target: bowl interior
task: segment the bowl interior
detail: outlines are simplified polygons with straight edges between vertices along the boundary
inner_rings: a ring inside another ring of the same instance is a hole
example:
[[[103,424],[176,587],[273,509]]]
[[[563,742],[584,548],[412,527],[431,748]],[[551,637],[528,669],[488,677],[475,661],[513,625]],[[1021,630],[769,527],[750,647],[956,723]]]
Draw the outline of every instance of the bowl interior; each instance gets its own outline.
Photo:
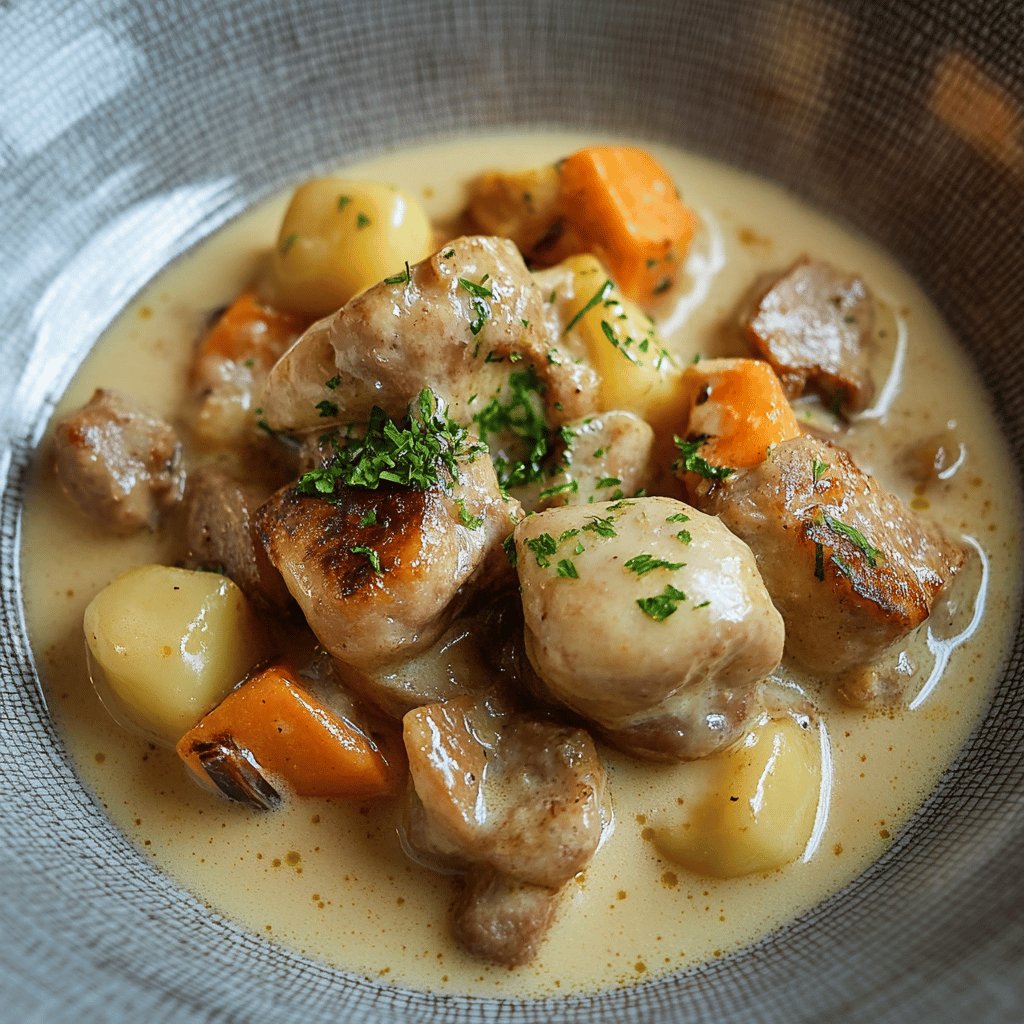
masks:
[[[741,953],[625,993],[513,1005],[388,989],[328,969],[241,931],[156,874],[112,827],[75,779],[46,716],[27,643],[19,596],[18,527],[26,468],[53,404],[86,352],[131,296],[163,266],[255,200],[310,172],[419,138],[539,125],[580,127],[673,142],[775,179],[886,245],[918,277],[972,355],[1019,465],[1024,439],[1024,362],[1018,357],[1024,308],[1023,10],[1011,1],[955,10],[935,0],[897,7],[819,2],[592,3],[288,2],[65,5],[17,1],[0,9],[7,60],[0,72],[0,296],[7,315],[0,408],[5,485],[0,512],[2,611],[0,874],[4,884],[0,977],[12,1019],[71,1017],[270,1020],[765,1021],[1017,1021],[1024,996],[1020,972],[1024,791],[1024,645],[1020,628],[989,713],[940,785],[885,857],[837,896]]]

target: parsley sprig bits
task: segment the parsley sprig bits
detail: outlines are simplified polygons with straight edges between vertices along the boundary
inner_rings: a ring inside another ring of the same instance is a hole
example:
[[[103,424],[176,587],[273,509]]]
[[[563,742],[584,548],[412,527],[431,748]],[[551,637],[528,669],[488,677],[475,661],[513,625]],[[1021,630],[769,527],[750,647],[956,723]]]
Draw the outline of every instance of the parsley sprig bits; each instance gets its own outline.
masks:
[[[313,469],[299,478],[296,489],[301,493],[330,501],[336,498],[339,487],[354,487],[375,490],[383,484],[393,484],[424,491],[438,484],[448,489],[458,475],[458,462],[466,460],[470,461],[486,449],[472,440],[465,429],[447,416],[431,389],[424,389],[410,409],[409,417],[401,423],[392,419],[377,406],[372,411],[365,435],[341,441],[335,436],[330,437],[335,452],[325,466]]]

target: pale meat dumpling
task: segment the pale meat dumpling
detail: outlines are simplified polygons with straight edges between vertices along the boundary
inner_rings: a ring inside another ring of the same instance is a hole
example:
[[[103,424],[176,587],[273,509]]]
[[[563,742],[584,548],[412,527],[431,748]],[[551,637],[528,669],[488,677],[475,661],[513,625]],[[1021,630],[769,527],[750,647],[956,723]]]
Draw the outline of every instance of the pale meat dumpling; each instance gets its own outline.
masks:
[[[761,706],[759,682],[779,665],[784,641],[783,621],[769,598],[750,550],[717,520],[671,498],[655,497],[552,509],[526,518],[516,529],[515,542],[524,613],[526,650],[531,663],[550,695],[591,721],[610,742],[640,756],[663,760],[685,760],[702,757],[735,741]]]

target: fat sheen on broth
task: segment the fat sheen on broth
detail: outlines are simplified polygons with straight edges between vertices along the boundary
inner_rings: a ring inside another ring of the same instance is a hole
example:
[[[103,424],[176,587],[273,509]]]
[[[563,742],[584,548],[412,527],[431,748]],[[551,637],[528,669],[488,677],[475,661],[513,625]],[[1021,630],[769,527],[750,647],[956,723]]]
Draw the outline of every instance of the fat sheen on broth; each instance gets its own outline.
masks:
[[[792,671],[817,699],[827,733],[832,778],[827,807],[802,858],[767,874],[724,880],[699,876],[659,857],[650,835],[656,817],[691,800],[706,782],[707,764],[651,765],[603,747],[616,823],[593,862],[568,888],[536,961],[512,970],[474,960],[447,936],[454,880],[418,867],[405,858],[396,836],[398,810],[391,804],[292,799],[279,811],[263,815],[214,797],[190,783],[173,751],[157,749],[117,727],[100,705],[88,680],[81,626],[83,611],[93,595],[117,574],[138,563],[174,561],[178,538],[157,533],[111,539],[90,524],[59,492],[45,443],[26,502],[22,552],[27,622],[49,706],[80,778],[144,857],[210,906],[268,939],[338,967],[393,984],[450,993],[531,996],[590,991],[632,984],[727,954],[778,927],[838,889],[884,852],[953,758],[983,711],[1009,642],[1019,581],[1019,510],[1010,461],[973,371],[921,289],[883,251],[769,183],[671,148],[652,146],[702,220],[678,299],[658,316],[666,341],[679,360],[742,353],[725,329],[751,282],[806,252],[861,275],[879,300],[891,345],[873,406],[837,442],[849,448],[861,466],[971,549],[970,565],[931,635],[928,625],[902,645],[915,669],[907,684],[908,710],[856,710]],[[186,371],[194,342],[211,312],[232,299],[249,281],[274,238],[287,195],[252,210],[169,268],[124,312],[77,374],[57,413],[82,405],[97,386],[124,390],[173,422],[186,396]],[[450,141],[391,153],[344,168],[346,177],[391,183],[421,198],[431,218],[442,220],[460,209],[466,180],[479,170],[539,167],[598,139],[578,135],[542,133]],[[966,455],[949,478],[918,492],[899,466],[909,443],[950,429]]]

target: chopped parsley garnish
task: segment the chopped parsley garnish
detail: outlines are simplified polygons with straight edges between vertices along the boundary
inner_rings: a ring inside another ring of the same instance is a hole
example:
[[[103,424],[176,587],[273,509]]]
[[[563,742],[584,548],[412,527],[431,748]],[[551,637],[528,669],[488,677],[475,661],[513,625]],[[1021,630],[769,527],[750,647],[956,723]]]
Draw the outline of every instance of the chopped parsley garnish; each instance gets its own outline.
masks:
[[[690,521],[690,517],[684,513],[676,513],[666,518],[666,522],[671,523],[684,523]]]
[[[672,284],[672,279],[666,276],[659,280],[652,289],[652,293],[656,295],[660,294],[668,290]]]
[[[628,346],[633,343],[633,339],[629,336],[624,341],[620,340],[613,328],[606,320],[601,320],[601,328],[606,338],[612,345],[618,351],[631,363],[638,364],[639,361],[635,354],[629,351]]]
[[[599,458],[603,457],[607,450],[603,447],[598,447],[600,448],[594,450],[593,455],[594,458]]]
[[[352,201],[352,196],[342,194],[338,196],[337,205],[338,210],[344,210]]]
[[[676,611],[679,602],[686,600],[686,593],[668,584],[660,594],[652,597],[637,599],[636,603],[645,614],[657,621],[663,621]]]
[[[512,567],[516,567],[518,562],[518,554],[514,538],[514,534],[511,534],[503,541],[502,546],[507,559]]]
[[[563,425],[558,432],[561,439],[566,446],[571,446],[576,436],[576,432],[570,427],[566,425]]]
[[[568,559],[562,559],[557,563],[556,570],[559,577],[574,579],[578,579],[578,572],[572,560]]]
[[[252,368],[256,366],[256,359],[251,357],[244,360],[244,366],[248,368]]]
[[[550,451],[551,443],[541,399],[544,386],[531,366],[524,370],[511,373],[508,380],[508,394],[507,398],[495,397],[472,418],[482,440],[486,443],[491,436],[496,436],[503,449],[494,456],[494,463],[500,486],[506,489],[540,480],[542,475],[542,463]],[[511,452],[505,450],[507,441],[511,441],[515,450]]]
[[[693,606],[693,610],[701,609],[709,606],[711,602],[709,600],[705,600],[698,604]]]
[[[546,352],[546,358],[549,365],[561,365],[561,363],[557,349],[551,348]]]
[[[360,211],[357,215],[356,224],[357,229],[361,230],[367,227],[372,223],[370,218],[364,212]]]
[[[371,567],[376,574],[383,575],[379,555],[375,549],[366,546],[358,545],[350,547],[350,553],[358,555],[364,555],[369,562]]]
[[[557,549],[557,543],[551,535],[545,532],[526,541],[526,545],[534,554],[538,567],[545,568],[550,565],[550,557],[554,555]]]
[[[279,251],[282,256],[286,255],[295,242],[298,238],[298,233],[290,233],[283,241],[280,246]]]
[[[556,496],[565,493],[576,493],[578,490],[578,482],[575,480],[570,480],[565,482],[546,488],[539,492],[538,499],[542,500]]]
[[[863,534],[858,529],[843,522],[825,513],[824,521],[830,528],[844,536],[854,543],[862,552],[871,568],[875,568],[883,557],[881,551],[870,544]]]
[[[626,500],[618,500],[615,504],[608,506],[608,511],[612,511],[612,512],[631,507],[636,503]]]
[[[824,581],[824,555],[822,543],[815,542],[815,563],[814,576],[819,581]]]
[[[371,509],[363,515],[359,521],[358,526],[363,527],[371,526],[377,524],[377,509]]]
[[[692,534],[687,530],[684,529],[679,531],[675,535],[676,539],[680,540],[683,544],[690,544],[692,541]]]
[[[820,480],[830,467],[831,465],[815,458],[812,463],[812,470],[813,482],[817,482]]]
[[[324,382],[325,387],[330,390],[334,390],[340,385],[341,379],[339,375],[335,375]]]
[[[472,296],[478,298],[492,298],[493,294],[492,289],[486,285],[486,281],[489,275],[485,275],[479,284],[462,277],[458,278],[458,284]]]
[[[676,435],[673,441],[680,452],[680,457],[673,465],[674,469],[694,473],[706,479],[723,479],[731,475],[736,471],[733,467],[712,465],[698,453],[701,446],[705,444],[708,438],[704,435],[691,441],[687,441]]]
[[[332,500],[339,485],[374,490],[387,483],[423,490],[439,484],[446,487],[458,474],[457,463],[461,460],[471,460],[485,448],[471,439],[466,430],[439,410],[436,395],[424,388],[403,424],[392,420],[379,406],[373,409],[364,436],[340,440],[334,435],[329,435],[335,452],[326,464],[302,475],[296,486],[300,493]]]
[[[476,315],[470,322],[470,330],[472,335],[475,336],[480,333],[491,314],[490,308],[481,298],[473,297],[471,303],[475,311]]]
[[[579,529],[572,528],[564,531],[560,535],[557,542],[560,544],[566,540],[579,535]]]
[[[520,322],[524,329],[529,329],[530,325],[530,320],[521,318]]]
[[[488,352],[485,358],[485,363],[501,363],[505,361],[504,357],[497,355],[493,350]]]
[[[459,509],[459,519],[462,524],[470,529],[476,529],[483,525],[484,519],[480,517],[472,515],[467,508],[465,503],[465,499],[459,498],[457,502]]]
[[[602,537],[609,538],[617,536],[613,523],[612,517],[606,517],[592,516],[588,522],[582,527],[586,531],[593,532]]]
[[[625,562],[625,568],[641,576],[660,568],[674,570],[682,568],[685,564],[672,562],[656,558],[649,554],[645,553],[633,557]]]
[[[596,486],[597,489],[604,489],[610,487],[621,485],[621,479],[614,477],[603,477],[597,481]]]
[[[325,399],[317,403],[315,407],[318,411],[321,418],[328,418],[337,416],[339,411],[337,404],[331,401]]]
[[[574,547],[574,552],[577,556],[585,552],[585,548],[582,541],[578,541]]]
[[[404,271],[399,274],[385,278],[383,283],[388,284],[408,284],[411,280],[411,270],[408,261],[406,261]]]
[[[610,279],[606,279],[589,301],[581,308],[569,322],[563,331],[563,335],[568,334],[571,329],[592,309],[598,305],[605,297],[609,289],[613,288],[613,283]],[[549,301],[554,303],[556,293],[552,291]]]
[[[455,254],[455,250],[452,248],[450,248],[442,253],[442,258],[447,259],[451,259]]]

